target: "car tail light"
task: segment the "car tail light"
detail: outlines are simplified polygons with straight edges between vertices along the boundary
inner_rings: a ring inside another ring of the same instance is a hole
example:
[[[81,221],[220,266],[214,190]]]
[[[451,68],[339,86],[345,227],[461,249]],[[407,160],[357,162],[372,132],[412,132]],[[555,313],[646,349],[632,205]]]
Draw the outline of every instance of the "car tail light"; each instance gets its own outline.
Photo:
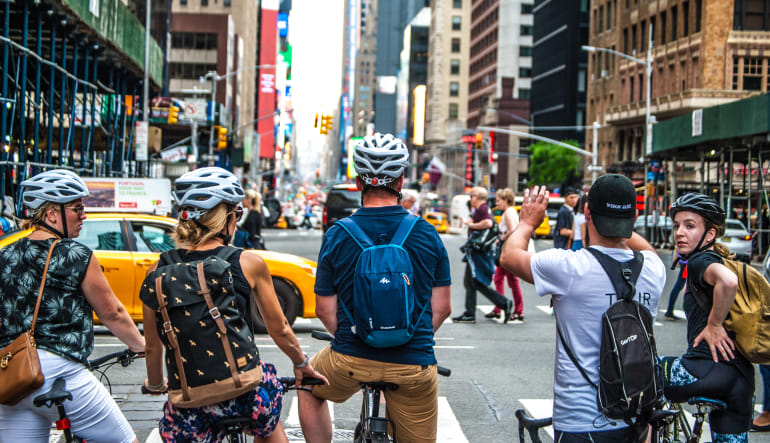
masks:
[[[743,239],[749,241],[747,240],[751,240],[751,235],[745,235]]]
[[[322,215],[322,222],[325,226],[327,224],[328,220],[328,211],[327,206],[324,205]]]

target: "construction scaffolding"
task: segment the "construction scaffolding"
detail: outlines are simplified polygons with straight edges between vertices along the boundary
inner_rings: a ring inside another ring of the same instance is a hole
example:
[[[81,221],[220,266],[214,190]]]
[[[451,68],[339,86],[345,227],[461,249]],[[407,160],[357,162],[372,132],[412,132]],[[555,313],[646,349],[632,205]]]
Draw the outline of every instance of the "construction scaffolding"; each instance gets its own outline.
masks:
[[[144,27],[134,13],[120,0],[36,1],[19,0],[14,2],[0,1],[0,45],[2,49],[2,65],[0,85],[0,195],[13,196],[18,208],[17,187],[21,181],[42,170],[53,168],[71,169],[85,176],[135,176],[134,129],[136,121],[142,118],[140,98],[144,71]],[[154,39],[151,43],[149,73],[153,89],[157,89],[162,82],[162,52]]]

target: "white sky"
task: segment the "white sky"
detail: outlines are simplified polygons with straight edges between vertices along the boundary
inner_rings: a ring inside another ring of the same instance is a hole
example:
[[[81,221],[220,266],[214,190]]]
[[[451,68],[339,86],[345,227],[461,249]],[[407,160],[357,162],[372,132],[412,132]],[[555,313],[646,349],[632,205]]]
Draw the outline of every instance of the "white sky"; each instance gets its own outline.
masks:
[[[289,40],[293,47],[292,74],[292,100],[296,125],[296,146],[295,151],[299,157],[300,174],[304,179],[314,178],[315,170],[319,165],[321,153],[326,136],[320,135],[317,128],[313,128],[315,113],[333,115],[340,97],[342,73],[342,45],[344,10],[344,0],[293,0],[289,24]]]

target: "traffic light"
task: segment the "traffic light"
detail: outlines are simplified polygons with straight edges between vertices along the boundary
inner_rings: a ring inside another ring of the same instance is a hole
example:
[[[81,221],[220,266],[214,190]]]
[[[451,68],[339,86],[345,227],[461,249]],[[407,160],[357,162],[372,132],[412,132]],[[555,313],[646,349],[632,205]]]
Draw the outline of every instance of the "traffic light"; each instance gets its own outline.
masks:
[[[331,130],[332,132],[333,124],[333,116],[329,115],[323,115],[322,118],[320,133],[323,134],[328,134]]]
[[[178,121],[179,107],[175,106],[173,104],[169,106],[168,110],[168,114],[167,123],[170,124],[177,124]]]
[[[224,127],[218,126],[217,129],[217,139],[218,137],[217,148],[219,150],[223,150],[227,148],[227,134],[228,130]]]
[[[481,148],[482,146],[483,138],[483,134],[479,132],[475,134],[475,145],[477,149]]]

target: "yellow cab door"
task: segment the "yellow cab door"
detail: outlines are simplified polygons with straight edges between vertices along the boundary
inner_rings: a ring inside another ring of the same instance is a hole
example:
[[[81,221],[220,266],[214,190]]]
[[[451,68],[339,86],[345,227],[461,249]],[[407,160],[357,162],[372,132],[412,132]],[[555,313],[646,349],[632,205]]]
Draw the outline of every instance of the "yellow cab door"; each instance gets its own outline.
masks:
[[[132,263],[132,258],[128,243],[122,229],[123,221],[119,218],[101,218],[97,215],[90,216],[84,221],[82,230],[77,240],[93,250],[113,291],[129,313],[134,316],[136,309],[133,299],[133,294],[135,290],[135,272]],[[138,313],[141,315],[141,305]]]
[[[134,302],[138,310],[136,320],[141,320],[142,316],[142,303],[139,297],[139,291],[149,267],[158,261],[160,253],[175,248],[175,243],[172,236],[174,225],[169,223],[161,223],[156,221],[144,220],[140,218],[128,219],[128,227],[132,237],[132,250],[133,266],[135,274],[134,287]]]

